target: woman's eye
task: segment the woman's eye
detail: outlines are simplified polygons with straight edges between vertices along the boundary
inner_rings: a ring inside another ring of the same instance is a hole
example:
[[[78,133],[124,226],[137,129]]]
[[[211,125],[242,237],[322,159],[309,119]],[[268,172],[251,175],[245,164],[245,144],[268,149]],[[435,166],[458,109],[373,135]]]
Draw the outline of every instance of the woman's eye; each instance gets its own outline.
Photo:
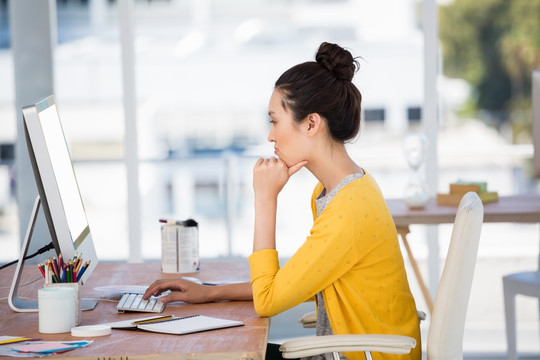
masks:
[[[275,125],[277,122],[273,120],[268,121],[271,123],[269,124]]]

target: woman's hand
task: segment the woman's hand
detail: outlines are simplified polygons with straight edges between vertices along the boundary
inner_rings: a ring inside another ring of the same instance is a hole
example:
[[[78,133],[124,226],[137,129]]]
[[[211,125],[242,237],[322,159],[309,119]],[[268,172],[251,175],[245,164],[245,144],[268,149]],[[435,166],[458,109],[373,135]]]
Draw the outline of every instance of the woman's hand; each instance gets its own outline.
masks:
[[[153,282],[147,289],[142,298],[146,300],[151,296],[158,296],[167,291],[170,290],[170,294],[162,296],[159,300],[165,303],[179,301],[191,303],[204,303],[214,301],[211,298],[211,286],[201,285],[185,279],[178,278],[176,279],[163,279]]]
[[[282,160],[278,158],[271,157],[266,159],[260,158],[256,163],[253,170],[253,185],[256,198],[259,196],[263,198],[276,198],[279,193],[287,182],[289,178],[307,164],[307,161],[302,161],[290,167]]]
[[[255,223],[253,247],[253,251],[257,251],[263,249],[275,249],[275,233],[277,202],[277,196],[287,182],[289,178],[305,165],[308,161],[302,161],[290,167],[282,160],[277,158],[269,158],[267,159],[259,159],[254,167],[253,174],[253,184],[255,196]]]

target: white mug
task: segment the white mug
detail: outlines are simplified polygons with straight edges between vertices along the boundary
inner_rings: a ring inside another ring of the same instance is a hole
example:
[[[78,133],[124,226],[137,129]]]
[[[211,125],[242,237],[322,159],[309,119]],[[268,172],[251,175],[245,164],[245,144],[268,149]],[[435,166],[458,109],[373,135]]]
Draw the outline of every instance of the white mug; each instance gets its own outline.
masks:
[[[77,292],[75,288],[71,287],[46,287],[38,290],[39,329],[39,333],[63,333],[70,332],[72,328],[76,326],[77,320],[76,312],[77,296]]]

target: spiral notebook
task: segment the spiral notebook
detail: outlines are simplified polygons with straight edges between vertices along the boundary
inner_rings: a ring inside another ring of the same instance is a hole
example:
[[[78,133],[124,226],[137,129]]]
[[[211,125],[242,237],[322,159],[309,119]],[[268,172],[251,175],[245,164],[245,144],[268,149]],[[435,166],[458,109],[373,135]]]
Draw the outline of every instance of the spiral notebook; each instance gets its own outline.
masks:
[[[137,329],[147,331],[179,335],[205,331],[239,326],[243,326],[244,322],[206,316],[197,314],[183,317],[166,316],[158,317],[154,317],[108,324],[111,328],[124,329]]]

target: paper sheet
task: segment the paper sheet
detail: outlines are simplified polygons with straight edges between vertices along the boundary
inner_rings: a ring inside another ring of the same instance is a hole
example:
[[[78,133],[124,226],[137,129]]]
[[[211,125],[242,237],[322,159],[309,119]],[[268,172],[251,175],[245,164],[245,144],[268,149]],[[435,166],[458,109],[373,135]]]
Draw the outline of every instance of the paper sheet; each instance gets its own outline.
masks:
[[[15,344],[0,345],[0,356],[19,357],[42,357],[57,352],[63,352],[87,346],[93,342],[93,340],[86,340],[82,341],[31,341]]]

